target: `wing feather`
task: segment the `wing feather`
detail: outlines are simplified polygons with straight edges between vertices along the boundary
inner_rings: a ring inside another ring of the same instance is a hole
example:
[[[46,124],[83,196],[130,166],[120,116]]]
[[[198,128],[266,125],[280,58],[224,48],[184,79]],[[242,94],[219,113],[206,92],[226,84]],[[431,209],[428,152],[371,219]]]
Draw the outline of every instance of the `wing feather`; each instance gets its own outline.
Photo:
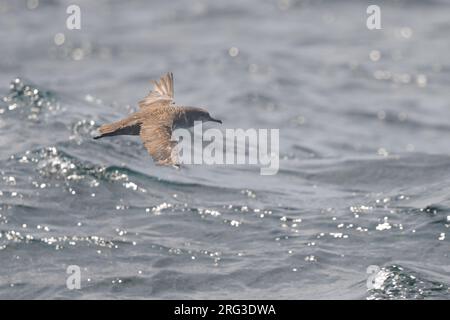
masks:
[[[140,132],[140,136],[143,142],[145,147],[156,163],[160,165],[177,165],[179,164],[177,152],[176,148],[176,142],[171,140],[172,130],[170,126],[166,125],[154,125],[148,122],[144,122],[141,126]]]
[[[174,92],[173,89],[174,88],[173,83],[173,74],[170,72],[160,78],[160,80],[158,81],[151,80],[154,86],[153,91],[150,92],[143,100],[139,102],[139,107],[144,108],[154,106],[157,102],[161,103],[162,101],[165,105],[169,105],[173,103]]]

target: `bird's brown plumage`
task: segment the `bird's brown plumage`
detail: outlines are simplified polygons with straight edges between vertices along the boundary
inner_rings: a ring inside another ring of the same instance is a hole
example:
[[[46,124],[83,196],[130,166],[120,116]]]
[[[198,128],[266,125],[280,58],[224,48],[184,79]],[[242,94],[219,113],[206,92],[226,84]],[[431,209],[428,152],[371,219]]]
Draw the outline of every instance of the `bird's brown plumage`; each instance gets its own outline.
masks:
[[[174,104],[173,98],[174,97],[173,75],[171,72],[161,77],[159,82],[153,80],[150,82],[154,84],[154,90],[149,93],[144,99],[139,102],[139,107],[142,109],[150,107],[154,107],[165,106]]]
[[[171,141],[172,130],[176,127],[188,127],[192,126],[195,120],[214,121],[221,122],[210,117],[207,111],[199,108],[189,107],[183,107],[175,105],[173,98],[174,94],[173,77],[172,73],[167,73],[158,81],[152,81],[154,88],[139,104],[140,110],[132,114],[128,117],[122,120],[109,124],[102,125],[99,129],[100,134],[96,139],[108,136],[123,135],[139,135],[145,147],[157,164],[166,165],[178,165],[178,160],[176,147],[176,142]]]

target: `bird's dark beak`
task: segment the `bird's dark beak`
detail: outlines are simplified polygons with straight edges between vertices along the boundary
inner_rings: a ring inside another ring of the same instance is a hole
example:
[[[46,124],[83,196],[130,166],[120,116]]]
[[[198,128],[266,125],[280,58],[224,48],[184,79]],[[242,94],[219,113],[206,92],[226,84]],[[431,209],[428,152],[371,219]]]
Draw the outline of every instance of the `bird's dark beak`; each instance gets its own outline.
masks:
[[[222,121],[217,119],[211,118],[210,117],[210,121],[217,122],[221,124],[222,124]]]

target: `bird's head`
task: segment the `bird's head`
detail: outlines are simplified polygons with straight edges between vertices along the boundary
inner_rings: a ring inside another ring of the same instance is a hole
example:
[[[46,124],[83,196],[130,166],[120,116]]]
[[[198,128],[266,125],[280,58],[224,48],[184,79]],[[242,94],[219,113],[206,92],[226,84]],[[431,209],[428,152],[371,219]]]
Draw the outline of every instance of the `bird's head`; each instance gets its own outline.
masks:
[[[191,118],[189,119],[193,122],[196,121],[209,122],[207,121],[217,122],[221,124],[222,124],[222,121],[214,118],[209,114],[209,112],[202,108],[189,108],[188,115]]]

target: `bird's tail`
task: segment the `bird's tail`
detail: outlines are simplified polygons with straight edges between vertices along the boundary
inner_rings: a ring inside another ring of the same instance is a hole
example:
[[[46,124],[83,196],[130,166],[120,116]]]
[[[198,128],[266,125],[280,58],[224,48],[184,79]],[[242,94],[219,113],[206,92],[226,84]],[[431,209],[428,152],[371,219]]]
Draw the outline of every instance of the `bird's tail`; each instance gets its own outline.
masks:
[[[131,117],[113,123],[102,125],[98,130],[100,135],[94,137],[94,139],[97,139],[109,136],[122,135],[139,135],[140,125],[136,118]]]

